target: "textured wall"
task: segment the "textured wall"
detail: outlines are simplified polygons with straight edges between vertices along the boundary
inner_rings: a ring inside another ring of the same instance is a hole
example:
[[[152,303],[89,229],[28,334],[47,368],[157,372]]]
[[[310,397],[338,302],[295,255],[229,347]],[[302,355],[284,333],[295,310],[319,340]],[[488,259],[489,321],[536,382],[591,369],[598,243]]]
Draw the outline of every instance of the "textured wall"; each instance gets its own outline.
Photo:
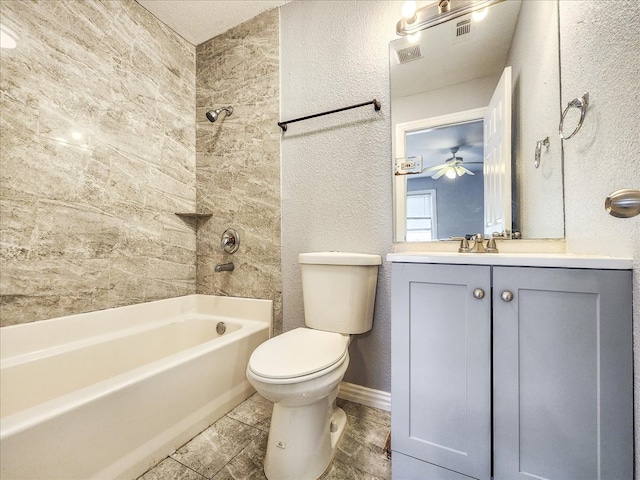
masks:
[[[197,293],[217,294],[270,299],[274,300],[274,333],[282,331],[280,255],[280,129],[277,125],[279,112],[279,23],[278,8],[260,15],[197,47],[196,120],[196,146],[197,206],[199,212],[214,212],[213,218],[200,221],[198,233]],[[233,255],[222,253],[220,246],[221,234],[228,228],[234,228],[241,235],[240,249]],[[205,111],[229,105],[235,109],[231,116],[221,115],[215,123],[208,122]],[[231,261],[236,265],[233,272],[214,272],[215,264]]]
[[[23,2],[2,0],[0,7],[1,21],[18,35],[18,48],[1,51],[0,156],[0,262],[1,323],[5,325],[195,293],[195,237],[192,228],[177,218],[173,212],[195,209],[195,143],[193,109],[195,98],[195,49],[132,0],[102,2],[92,1]]]
[[[284,120],[371,100],[375,97],[382,102],[382,110],[376,113],[371,106],[292,124],[282,138],[282,262],[284,317],[284,331],[304,325],[300,271],[296,256],[302,252],[330,250],[385,254],[391,250],[392,237],[390,140],[388,64],[388,32],[392,32],[399,3],[391,1],[295,1],[281,7],[281,115]],[[351,364],[344,380],[384,391],[390,391],[390,266],[385,262],[380,269],[373,329],[368,333],[356,336],[350,348]]]
[[[605,2],[561,0],[560,5],[562,80],[562,104],[566,105],[570,100],[586,91],[590,93],[590,103],[583,128],[574,138],[564,142],[566,233],[570,253],[599,254],[632,257],[634,261],[634,275],[635,415],[636,478],[640,478],[640,390],[640,216],[629,219],[617,219],[607,214],[603,208],[604,200],[609,193],[621,188],[640,188],[640,137],[638,129],[640,122],[640,65],[637,60],[640,50],[640,3],[635,0]]]

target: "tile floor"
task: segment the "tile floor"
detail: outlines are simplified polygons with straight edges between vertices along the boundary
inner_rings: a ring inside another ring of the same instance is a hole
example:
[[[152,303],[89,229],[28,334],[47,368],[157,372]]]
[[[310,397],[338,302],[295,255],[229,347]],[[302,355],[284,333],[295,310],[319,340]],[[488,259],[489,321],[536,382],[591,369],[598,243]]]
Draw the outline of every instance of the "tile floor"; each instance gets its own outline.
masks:
[[[207,429],[171,454],[164,460],[141,476],[138,480],[266,480],[262,467],[266,447],[272,404],[256,393]],[[332,463],[322,478],[326,480],[375,480],[391,478],[391,463],[383,451],[387,435],[390,429],[390,413],[385,411],[338,399],[338,405],[347,412],[348,426]]]

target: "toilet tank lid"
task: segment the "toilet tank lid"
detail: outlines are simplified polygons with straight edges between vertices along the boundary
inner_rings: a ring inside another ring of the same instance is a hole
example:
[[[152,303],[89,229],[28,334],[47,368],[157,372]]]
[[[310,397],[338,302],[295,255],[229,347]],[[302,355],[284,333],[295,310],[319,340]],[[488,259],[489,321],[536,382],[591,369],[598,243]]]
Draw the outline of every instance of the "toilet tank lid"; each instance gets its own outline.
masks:
[[[300,253],[298,259],[300,264],[316,264],[339,265],[381,265],[382,261],[382,257],[376,254],[354,253],[330,251],[332,252],[322,252]]]

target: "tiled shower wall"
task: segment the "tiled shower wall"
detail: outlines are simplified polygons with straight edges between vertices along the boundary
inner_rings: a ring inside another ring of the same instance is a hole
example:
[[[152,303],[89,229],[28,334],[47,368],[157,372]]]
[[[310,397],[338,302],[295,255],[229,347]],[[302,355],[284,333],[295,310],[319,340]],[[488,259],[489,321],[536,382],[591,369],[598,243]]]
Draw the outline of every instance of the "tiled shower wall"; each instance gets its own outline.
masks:
[[[278,8],[264,13],[196,47],[197,74],[196,79],[196,147],[197,207],[199,212],[212,212],[213,216],[206,220],[199,220],[197,250],[197,293],[274,299],[274,333],[281,333],[282,327],[280,247],[280,129],[277,125],[279,117],[279,19]],[[241,237],[240,249],[233,255],[223,253],[220,246],[221,235],[228,227],[237,230]],[[207,110],[231,105],[235,109],[230,117],[222,113],[215,123],[209,122],[205,116]],[[214,272],[215,264],[234,262],[234,272]]]
[[[4,0],[0,4],[1,22],[15,32],[19,42],[15,50],[2,50],[0,57],[0,219],[0,317],[2,326],[194,293],[196,270],[196,239],[192,227],[175,216],[174,212],[195,210],[195,49],[133,1],[26,1]]]

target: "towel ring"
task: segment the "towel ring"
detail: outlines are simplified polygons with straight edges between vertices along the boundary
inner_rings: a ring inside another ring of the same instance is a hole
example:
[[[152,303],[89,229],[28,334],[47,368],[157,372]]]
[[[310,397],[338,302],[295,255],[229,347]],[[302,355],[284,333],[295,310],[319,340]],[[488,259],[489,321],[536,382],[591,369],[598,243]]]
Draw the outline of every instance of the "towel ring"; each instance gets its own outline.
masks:
[[[562,140],[567,140],[573,137],[580,129],[582,127],[588,105],[589,99],[589,95],[587,91],[580,97],[576,98],[569,102],[567,106],[562,113],[560,122],[559,127],[559,135]],[[580,109],[581,114],[579,122],[576,128],[570,135],[566,136],[563,131],[563,124],[565,117],[569,110],[569,109],[573,107]]]

